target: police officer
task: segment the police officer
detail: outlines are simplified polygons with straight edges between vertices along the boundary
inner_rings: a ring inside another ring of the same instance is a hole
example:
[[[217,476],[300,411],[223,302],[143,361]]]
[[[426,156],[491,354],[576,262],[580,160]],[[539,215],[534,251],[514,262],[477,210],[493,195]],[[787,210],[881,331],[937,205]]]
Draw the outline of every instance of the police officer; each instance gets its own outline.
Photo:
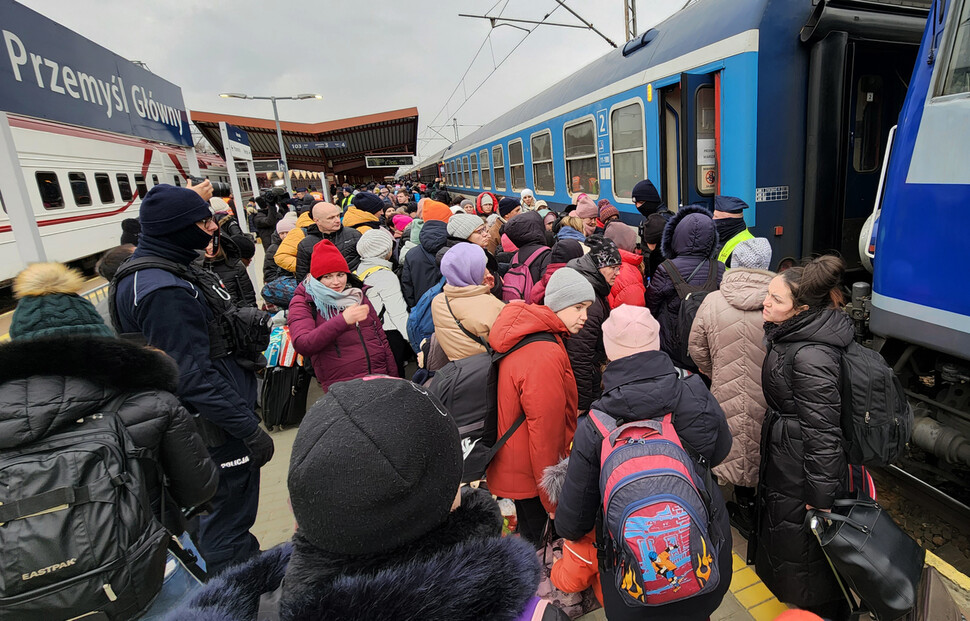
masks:
[[[259,488],[259,468],[271,459],[275,449],[271,438],[259,426],[255,412],[256,380],[252,365],[232,355],[217,355],[226,351],[225,334],[213,329],[213,312],[202,291],[191,282],[166,269],[148,268],[125,275],[123,265],[113,286],[116,330],[123,336],[138,332],[149,345],[168,353],[180,367],[178,398],[194,415],[213,461],[220,467],[219,485],[210,513],[201,517],[197,545],[212,573],[259,552],[259,543],[249,530],[256,520]],[[186,189],[164,184],[154,186],[141,202],[140,213],[142,237],[133,258],[148,257],[161,258],[187,268],[207,246],[217,229],[207,202],[212,193],[211,183],[207,182]]]
[[[731,267],[731,257],[738,244],[754,237],[748,230],[743,217],[743,210],[748,208],[747,204],[739,198],[719,195],[715,197],[713,216],[718,235],[717,259],[727,267]]]

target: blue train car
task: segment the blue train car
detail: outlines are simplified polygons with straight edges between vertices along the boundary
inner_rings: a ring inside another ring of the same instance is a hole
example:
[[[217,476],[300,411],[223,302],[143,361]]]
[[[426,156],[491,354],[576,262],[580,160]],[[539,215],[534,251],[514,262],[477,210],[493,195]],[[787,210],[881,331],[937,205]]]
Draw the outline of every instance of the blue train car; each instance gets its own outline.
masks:
[[[773,243],[777,265],[791,262],[809,253],[834,249],[858,265],[858,235],[873,205],[886,137],[901,107],[931,0],[731,0],[699,0],[635,39],[586,66],[435,155],[443,160],[448,187],[470,195],[486,190],[509,196],[527,188],[556,208],[567,205],[576,191],[611,200],[631,224],[639,219],[630,197],[633,184],[650,177],[671,209],[692,203],[712,204],[715,194],[737,195],[753,207],[744,213],[747,223]]]

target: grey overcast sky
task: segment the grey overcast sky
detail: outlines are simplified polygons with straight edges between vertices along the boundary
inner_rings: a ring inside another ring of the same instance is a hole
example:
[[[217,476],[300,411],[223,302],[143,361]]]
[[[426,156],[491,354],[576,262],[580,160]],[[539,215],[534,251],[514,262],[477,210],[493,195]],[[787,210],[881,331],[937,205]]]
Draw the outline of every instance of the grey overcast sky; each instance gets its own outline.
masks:
[[[272,118],[270,102],[218,98],[220,91],[283,96],[306,92],[323,94],[323,100],[280,102],[280,117],[285,120],[315,122],[415,106],[419,112],[418,156],[426,157],[448,145],[428,125],[453,140],[452,118],[457,117],[462,137],[613,48],[590,30],[541,26],[526,39],[463,106],[464,100],[527,33],[504,25],[490,32],[488,21],[458,17],[460,13],[540,20],[549,12],[548,22],[576,24],[581,23],[553,0],[240,0],[146,2],[142,0],[20,0],[23,4],[128,59],[144,61],[151,71],[180,86],[188,109]],[[566,4],[620,46],[623,42],[623,0],[568,0]],[[643,32],[683,6],[686,0],[638,0],[638,31]]]

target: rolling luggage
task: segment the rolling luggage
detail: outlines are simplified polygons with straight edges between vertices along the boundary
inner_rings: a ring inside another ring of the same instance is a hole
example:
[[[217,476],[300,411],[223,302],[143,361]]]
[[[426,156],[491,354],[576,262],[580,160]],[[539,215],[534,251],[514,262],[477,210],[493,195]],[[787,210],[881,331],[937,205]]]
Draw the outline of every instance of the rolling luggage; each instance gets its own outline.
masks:
[[[264,379],[262,391],[262,416],[265,427],[269,430],[299,425],[306,412],[306,403],[308,390],[312,375],[301,366],[295,365],[291,367],[276,366],[266,369]]]

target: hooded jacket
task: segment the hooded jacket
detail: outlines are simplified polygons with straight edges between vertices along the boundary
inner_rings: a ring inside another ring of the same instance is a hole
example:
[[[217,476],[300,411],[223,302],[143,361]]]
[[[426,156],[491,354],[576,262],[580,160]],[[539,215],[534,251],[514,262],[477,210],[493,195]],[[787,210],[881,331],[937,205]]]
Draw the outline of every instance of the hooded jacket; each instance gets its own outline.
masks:
[[[335,245],[347,262],[351,272],[357,269],[361,260],[355,246],[362,235],[355,229],[345,226],[332,233],[322,233],[316,224],[307,227],[305,236],[298,244],[295,276],[298,282],[302,282],[309,273],[311,260],[314,246],[322,240],[329,240]],[[293,231],[291,231],[284,242],[288,240]]]
[[[362,303],[368,305],[369,313],[364,320],[351,327],[344,319],[342,313],[338,313],[328,320],[317,311],[312,299],[302,283],[296,289],[288,310],[288,323],[294,347],[298,353],[309,357],[316,377],[325,393],[334,382],[351,380],[373,374],[397,376],[397,367],[393,354],[373,306],[365,295]]]
[[[380,220],[379,215],[359,209],[352,205],[345,213],[342,220],[344,226],[352,228],[362,234],[367,231],[373,229],[380,228]]]
[[[402,295],[400,281],[398,277],[394,272],[390,261],[380,258],[367,258],[362,259],[356,270],[356,274],[363,274],[373,268],[380,268],[369,273],[364,281],[366,287],[365,292],[372,305],[380,317],[383,310],[382,325],[385,332],[392,330],[396,331],[407,341],[407,329],[408,311]]]
[[[409,309],[413,308],[424,293],[441,280],[441,274],[436,258],[438,252],[448,241],[447,223],[439,221],[430,221],[423,224],[419,236],[420,245],[407,253],[404,263],[401,279],[402,293]]]
[[[231,238],[224,237],[220,240],[224,255],[220,258],[206,258],[201,262],[202,268],[218,276],[231,296],[234,303],[238,306],[247,306],[256,307],[256,294],[251,280],[245,265],[241,262],[238,248]]]
[[[533,547],[516,537],[501,537],[502,518],[493,499],[484,491],[463,492],[461,505],[452,512],[445,523],[419,540],[387,554],[364,557],[336,556],[314,547],[297,532],[292,543],[283,544],[213,578],[169,617],[183,621],[234,621],[256,618],[260,596],[282,588],[279,610],[281,621],[306,621],[318,619],[366,619],[370,621],[397,621],[405,619],[428,621],[554,621],[567,619],[558,609],[547,608],[533,596],[540,581],[540,566]]]
[[[263,284],[268,283],[284,276],[294,276],[275,263],[275,254],[282,240],[276,232],[273,231],[270,244],[264,248],[265,252],[263,260]]]
[[[805,526],[806,504],[823,509],[830,508],[834,499],[847,496],[848,474],[841,429],[841,399],[839,389],[841,353],[854,337],[853,323],[842,310],[828,309],[808,309],[781,324],[766,324],[767,353],[762,372],[762,384],[769,411],[764,422],[762,461],[758,494],[759,516],[754,543],[757,573],[780,601],[800,607],[811,607],[841,599],[842,595],[817,540]],[[785,353],[793,344],[809,342],[798,351],[788,373],[785,369]]]
[[[316,226],[311,216],[311,212],[309,210],[299,215],[296,225],[281,242],[274,256],[276,264],[292,274],[296,272],[297,266],[297,249],[305,234],[304,230],[311,226]]]
[[[589,255],[568,261],[567,266],[580,272],[590,283],[593,287],[596,297],[592,304],[587,310],[587,320],[580,332],[572,336],[567,342],[567,348],[577,384],[579,396],[578,407],[580,411],[588,410],[593,401],[601,395],[601,366],[608,362],[603,343],[602,323],[608,318],[610,309],[607,299],[611,290],[610,286],[596,267]]]
[[[261,198],[257,196],[256,201],[259,207],[253,218],[256,228],[257,234],[265,250],[272,244],[272,236],[275,235],[277,224],[285,215],[275,203],[268,204]]]
[[[623,304],[634,306],[644,306],[644,299],[645,289],[643,275],[641,268],[643,261],[643,256],[619,248],[622,261],[621,267],[608,297],[608,302],[612,310]]]
[[[562,225],[555,237],[559,240],[568,239],[573,239],[581,243],[585,243],[585,236],[580,232],[568,225]]]
[[[129,433],[135,446],[147,450],[148,458],[142,463],[152,463],[168,479],[166,515],[161,517],[162,497],[158,473],[146,468],[145,483],[154,513],[172,533],[183,532],[181,515],[176,508],[202,505],[216,493],[218,471],[200,437],[190,416],[173,394],[179,383],[178,366],[161,351],[140,347],[120,339],[80,335],[13,340],[0,346],[0,451],[22,448],[61,430],[78,419],[104,411],[115,411]]]
[[[525,421],[500,449],[488,466],[487,477],[490,490],[498,496],[520,500],[539,497],[547,511],[555,512],[555,505],[539,486],[544,469],[559,462],[567,454],[575,432],[578,400],[576,383],[563,340],[569,333],[557,315],[547,307],[514,300],[502,310],[492,327],[489,338],[490,345],[498,352],[507,352],[526,336],[542,332],[556,334],[557,342],[540,341],[527,344],[499,361],[498,380],[498,418],[497,433],[500,438],[524,412]]]
[[[707,280],[709,268],[705,261],[714,258],[718,240],[715,226],[709,212],[701,206],[692,205],[681,208],[666,224],[661,241],[661,249],[664,257],[672,262],[683,278],[693,285],[701,285]],[[646,306],[661,325],[661,349],[669,354],[676,355],[677,345],[674,341],[681,301],[665,266],[661,264],[655,272],[645,293]],[[715,260],[715,265],[718,272],[716,281],[719,285],[725,266]],[[693,278],[688,279],[690,273],[701,264]],[[703,215],[687,218],[693,214]]]
[[[542,217],[536,212],[531,211],[515,217],[505,225],[504,233],[516,248],[515,255],[511,261],[512,265],[522,264],[535,252],[543,248],[548,248],[546,252],[540,254],[530,266],[533,283],[541,281],[551,259],[551,251],[546,242],[545,229]]]
[[[764,325],[761,311],[773,273],[754,269],[733,269],[725,273],[720,289],[706,296],[696,315],[689,338],[689,354],[702,373],[712,379],[711,392],[724,410],[734,441],[731,452],[726,460],[714,470],[719,477],[735,485],[754,487],[757,483],[760,458],[761,427],[767,407],[761,385],[761,371],[765,356]]]
[[[431,309],[438,344],[451,361],[458,360],[487,351],[480,342],[472,340],[459,326],[458,321],[468,331],[487,342],[490,330],[505,304],[493,295],[487,285],[479,285],[456,287],[446,284],[442,292],[433,299]]]
[[[675,429],[679,436],[713,464],[718,464],[729,453],[731,436],[720,407],[697,374],[681,379],[666,353],[656,351],[645,351],[610,363],[605,372],[603,397],[593,404],[593,408],[621,421],[659,419],[672,412]],[[599,483],[602,439],[587,415],[578,426],[556,515],[556,531],[566,539],[578,540],[596,527],[602,506]],[[709,527],[710,535],[725,537],[717,558],[720,580],[715,592],[652,609],[632,608],[623,603],[615,586],[615,572],[601,561],[600,576],[606,614],[610,621],[641,620],[647,618],[670,619],[704,619],[717,609],[732,579],[732,538],[727,510],[719,489],[716,485],[710,491],[712,514]],[[695,465],[696,478],[702,477],[703,471]],[[603,546],[605,534],[599,531],[598,540]]]

